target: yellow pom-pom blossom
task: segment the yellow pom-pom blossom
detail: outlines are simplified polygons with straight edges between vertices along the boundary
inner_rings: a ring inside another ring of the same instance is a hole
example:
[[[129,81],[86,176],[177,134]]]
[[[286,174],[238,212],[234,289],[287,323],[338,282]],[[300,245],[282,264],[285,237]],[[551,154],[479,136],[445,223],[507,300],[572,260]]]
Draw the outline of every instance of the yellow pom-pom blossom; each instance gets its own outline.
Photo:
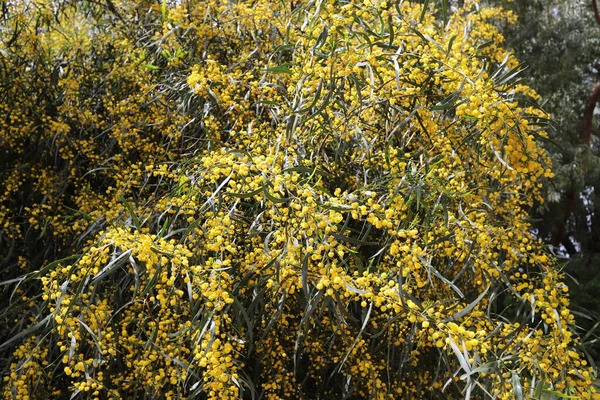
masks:
[[[42,293],[27,303],[37,310],[13,352],[4,398],[66,397],[79,393],[92,398],[337,398],[511,398],[551,393],[592,399],[594,372],[578,352],[567,288],[554,261],[527,224],[527,208],[540,199],[543,180],[552,175],[547,155],[537,142],[546,135],[541,124],[548,115],[536,108],[521,105],[538,97],[532,89],[512,82],[517,60],[503,48],[498,22],[515,20],[513,14],[472,1],[450,14],[412,2],[318,0],[289,2],[209,0],[151,7],[146,14],[129,1],[114,2],[121,19],[150,17],[154,23],[134,38],[106,27],[120,62],[94,83],[76,69],[58,80],[65,94],[59,118],[41,119],[48,139],[64,140],[64,160],[85,156],[86,165],[75,165],[71,176],[77,188],[68,200],[59,191],[30,209],[32,229],[43,229],[42,220],[60,234],[95,232],[97,237],[74,244],[76,256],[54,262],[26,278],[37,281]],[[1,203],[6,205],[28,175],[49,188],[56,171],[31,165],[32,169],[11,172]],[[17,116],[1,121],[3,138],[16,146],[32,127]],[[98,85],[98,97],[76,109],[82,84]],[[63,34],[60,46],[92,51],[93,45]],[[100,135],[117,150],[104,150],[92,134],[73,142],[76,129]],[[59,219],[68,204],[76,204],[75,227]],[[90,174],[106,180],[102,191],[85,185]],[[18,237],[18,225],[7,219],[5,231]],[[85,13],[79,13],[80,25],[93,23]]]

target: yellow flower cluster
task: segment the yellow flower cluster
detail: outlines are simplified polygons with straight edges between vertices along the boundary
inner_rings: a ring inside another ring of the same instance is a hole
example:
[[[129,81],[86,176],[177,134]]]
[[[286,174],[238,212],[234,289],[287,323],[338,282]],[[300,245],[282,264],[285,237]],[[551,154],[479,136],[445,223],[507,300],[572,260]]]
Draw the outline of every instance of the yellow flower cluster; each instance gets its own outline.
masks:
[[[8,116],[0,124],[0,138],[11,147],[11,161],[28,155],[37,140],[44,143],[42,156],[5,173],[5,191],[0,201],[4,237],[32,245],[58,246],[53,256],[76,254],[65,260],[31,260],[22,280],[15,291],[31,309],[22,327],[22,340],[11,342],[13,356],[2,394],[6,398],[68,397],[79,392],[90,398],[131,398],[137,396],[176,398],[362,398],[495,397],[509,399],[518,391],[536,398],[547,392],[592,399],[594,372],[580,354],[566,287],[554,261],[526,222],[528,208],[540,199],[543,180],[552,176],[548,157],[537,141],[545,136],[542,110],[522,106],[523,99],[536,100],[537,93],[512,79],[519,62],[502,46],[503,38],[494,20],[513,21],[515,15],[471,1],[451,14],[414,2],[324,0],[310,1],[189,1],[157,6],[123,0],[115,3],[114,16],[99,19],[81,5],[64,9],[72,23],[55,27],[50,1],[10,5],[15,21],[31,30],[16,36],[28,53],[39,47],[47,50],[43,64],[67,54],[74,59],[38,76],[55,76],[60,101],[25,96],[38,83],[18,78],[32,64],[14,65],[13,103],[2,105]],[[36,32],[26,19],[34,13],[50,18],[47,31]],[[8,54],[15,49],[3,39],[0,51]],[[85,30],[97,35],[94,42],[80,37]],[[32,249],[23,244],[15,258]]]
[[[146,392],[171,398],[180,398],[182,382],[199,384],[214,399],[226,395],[236,398],[239,390],[236,384],[238,364],[235,354],[241,349],[239,340],[230,334],[231,318],[221,310],[235,301],[230,295],[232,280],[225,270],[229,268],[214,262],[201,266],[189,264],[192,253],[183,246],[156,236],[116,228],[104,234],[97,247],[92,247],[74,264],[56,268],[40,279],[45,289],[42,297],[52,321],[51,333],[62,356],[59,365],[63,378],[68,381],[70,390],[89,393],[92,398],[114,397],[143,387]],[[14,369],[11,378],[15,387],[26,386],[26,382],[40,376],[39,365],[31,360],[21,365],[13,364]],[[46,366],[48,349],[33,345],[29,340],[15,351],[15,357],[29,356],[28,350],[33,347],[35,356]],[[123,306],[115,310],[115,301],[124,300]],[[122,372],[115,374],[115,361],[121,366]],[[115,285],[116,279],[124,284],[120,287]]]

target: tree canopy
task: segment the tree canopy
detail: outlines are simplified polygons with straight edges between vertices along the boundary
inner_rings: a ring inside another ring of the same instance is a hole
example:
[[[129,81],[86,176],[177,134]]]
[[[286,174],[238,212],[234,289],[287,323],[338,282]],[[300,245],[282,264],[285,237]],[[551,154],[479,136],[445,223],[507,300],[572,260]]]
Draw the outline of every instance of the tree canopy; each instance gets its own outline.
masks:
[[[39,0],[3,3],[0,46],[0,96],[4,117],[0,122],[0,177],[5,184],[0,198],[2,266],[2,318],[7,327],[0,335],[4,398],[315,398],[540,398],[543,394],[592,399],[594,372],[582,356],[562,272],[534,232],[528,214],[533,202],[543,203],[543,184],[552,176],[550,156],[542,146],[549,117],[537,104],[538,93],[514,79],[521,66],[505,45],[500,27],[515,20],[514,13],[469,1],[457,8],[445,2],[328,1],[151,1],[62,2]]]

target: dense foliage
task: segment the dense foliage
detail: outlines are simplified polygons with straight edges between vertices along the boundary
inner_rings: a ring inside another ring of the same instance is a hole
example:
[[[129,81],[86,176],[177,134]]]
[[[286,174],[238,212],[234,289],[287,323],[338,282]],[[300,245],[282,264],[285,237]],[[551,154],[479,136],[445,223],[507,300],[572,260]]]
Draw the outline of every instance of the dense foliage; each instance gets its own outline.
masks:
[[[3,301],[1,342],[4,398],[359,398],[519,398],[549,395],[592,398],[594,373],[581,356],[562,274],[526,219],[532,202],[543,202],[541,187],[551,172],[550,158],[537,142],[545,137],[546,114],[535,105],[537,93],[513,81],[519,62],[505,49],[498,26],[514,20],[514,14],[469,1],[457,10],[413,2],[359,1],[185,1],[174,4],[124,0],[104,3],[39,0],[3,3],[0,46],[0,97],[5,118],[0,122],[2,195],[0,199]]]
[[[535,211],[538,220],[534,223],[540,237],[555,246],[556,253],[564,258],[565,270],[572,279],[572,305],[578,323],[585,333],[586,348],[596,360],[600,362],[600,305],[597,294],[600,289],[600,190],[600,160],[597,121],[590,120],[595,108],[594,90],[600,89],[600,26],[594,15],[593,0],[579,0],[573,1],[555,0],[551,1],[524,0],[507,4],[519,15],[518,23],[510,27],[507,35],[520,60],[529,66],[521,74],[541,95],[545,110],[552,114],[552,125],[548,128],[549,140],[545,144],[553,163],[553,172],[557,175],[546,188],[546,203]]]

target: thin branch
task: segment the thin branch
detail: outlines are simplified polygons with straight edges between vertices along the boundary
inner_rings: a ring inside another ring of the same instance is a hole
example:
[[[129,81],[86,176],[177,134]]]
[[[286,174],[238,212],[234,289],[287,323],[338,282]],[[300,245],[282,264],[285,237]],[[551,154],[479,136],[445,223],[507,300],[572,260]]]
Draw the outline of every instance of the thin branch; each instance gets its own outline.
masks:
[[[580,138],[589,146],[591,142],[592,124],[593,118],[593,114],[597,104],[600,99],[600,81],[593,87],[585,109],[584,110],[583,118],[581,124]],[[596,4],[596,0],[594,0],[594,4]]]

